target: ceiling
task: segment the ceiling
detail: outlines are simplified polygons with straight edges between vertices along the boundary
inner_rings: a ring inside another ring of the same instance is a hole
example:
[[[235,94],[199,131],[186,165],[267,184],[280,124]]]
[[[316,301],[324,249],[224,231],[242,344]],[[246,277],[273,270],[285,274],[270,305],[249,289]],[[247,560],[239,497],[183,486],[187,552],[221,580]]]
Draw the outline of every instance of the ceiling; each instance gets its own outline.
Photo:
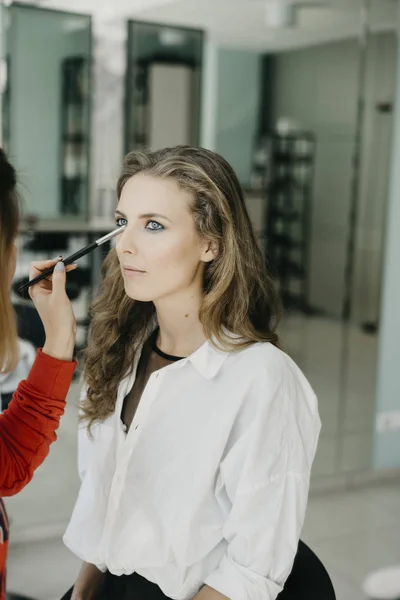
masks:
[[[269,0],[29,0],[25,3],[47,7],[93,14],[98,19],[104,22],[115,23],[119,20],[128,18],[203,28],[217,44],[274,52],[358,36],[362,28],[362,10],[363,0],[293,0],[297,6],[298,21],[296,27],[288,29],[269,29],[265,22],[265,3]],[[369,0],[371,6],[370,21],[372,29],[378,31],[393,29],[397,26],[398,0]]]

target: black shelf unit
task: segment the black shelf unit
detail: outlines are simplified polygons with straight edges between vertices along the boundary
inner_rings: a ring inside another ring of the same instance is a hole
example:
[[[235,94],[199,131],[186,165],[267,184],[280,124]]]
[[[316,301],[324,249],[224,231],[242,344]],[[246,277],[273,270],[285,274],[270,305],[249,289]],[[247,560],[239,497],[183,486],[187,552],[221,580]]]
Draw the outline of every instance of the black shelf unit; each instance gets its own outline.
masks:
[[[289,309],[296,309],[305,312],[311,312],[308,299],[309,295],[309,253],[311,229],[311,218],[316,142],[314,134],[310,132],[298,132],[285,135],[273,133],[267,137],[267,153],[266,175],[267,203],[265,231],[266,235],[266,258],[270,267],[278,279],[285,307]]]
[[[87,123],[88,105],[88,61],[86,57],[78,55],[67,57],[62,61],[61,72],[62,113],[61,118],[61,144],[62,148],[61,169],[60,210],[61,215],[86,216],[86,204],[88,169],[88,127]]]
[[[126,75],[128,92],[125,93],[132,96],[128,104],[129,110],[127,116],[127,128],[125,132],[125,150],[147,148],[148,144],[149,99],[148,81],[149,69],[148,71],[149,64],[137,61],[135,64],[128,57],[128,71]]]

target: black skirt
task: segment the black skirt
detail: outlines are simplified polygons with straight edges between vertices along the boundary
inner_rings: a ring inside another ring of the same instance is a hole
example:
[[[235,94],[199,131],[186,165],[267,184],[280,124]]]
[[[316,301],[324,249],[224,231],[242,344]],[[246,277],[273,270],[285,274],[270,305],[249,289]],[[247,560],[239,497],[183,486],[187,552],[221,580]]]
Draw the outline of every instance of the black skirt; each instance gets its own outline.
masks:
[[[97,600],[170,600],[161,590],[156,584],[150,582],[136,573],[129,575],[115,576],[108,572],[106,574],[104,587]],[[62,600],[70,600],[72,594],[73,588],[63,596]]]

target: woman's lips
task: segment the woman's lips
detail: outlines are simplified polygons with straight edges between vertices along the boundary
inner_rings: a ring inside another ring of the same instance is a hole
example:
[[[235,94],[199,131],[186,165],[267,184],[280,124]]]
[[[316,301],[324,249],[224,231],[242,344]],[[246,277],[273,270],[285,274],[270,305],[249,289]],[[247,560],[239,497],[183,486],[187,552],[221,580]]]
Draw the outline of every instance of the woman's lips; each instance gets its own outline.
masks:
[[[123,270],[123,272],[124,276],[129,277],[135,277],[144,275],[147,272],[139,270],[132,267],[125,267],[124,265]]]

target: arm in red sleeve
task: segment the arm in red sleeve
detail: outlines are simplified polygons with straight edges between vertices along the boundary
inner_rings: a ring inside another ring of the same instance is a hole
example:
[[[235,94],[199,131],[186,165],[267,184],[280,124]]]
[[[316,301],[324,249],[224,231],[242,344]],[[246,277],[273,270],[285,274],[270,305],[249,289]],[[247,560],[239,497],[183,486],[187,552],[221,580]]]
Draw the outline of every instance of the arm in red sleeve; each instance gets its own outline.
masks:
[[[31,370],[26,380],[20,383],[6,411],[0,415],[0,496],[10,496],[16,494],[32,479],[34,471],[44,460],[49,452],[50,444],[57,439],[56,432],[60,419],[64,412],[65,401],[77,362],[61,361],[44,354],[40,349]]]

